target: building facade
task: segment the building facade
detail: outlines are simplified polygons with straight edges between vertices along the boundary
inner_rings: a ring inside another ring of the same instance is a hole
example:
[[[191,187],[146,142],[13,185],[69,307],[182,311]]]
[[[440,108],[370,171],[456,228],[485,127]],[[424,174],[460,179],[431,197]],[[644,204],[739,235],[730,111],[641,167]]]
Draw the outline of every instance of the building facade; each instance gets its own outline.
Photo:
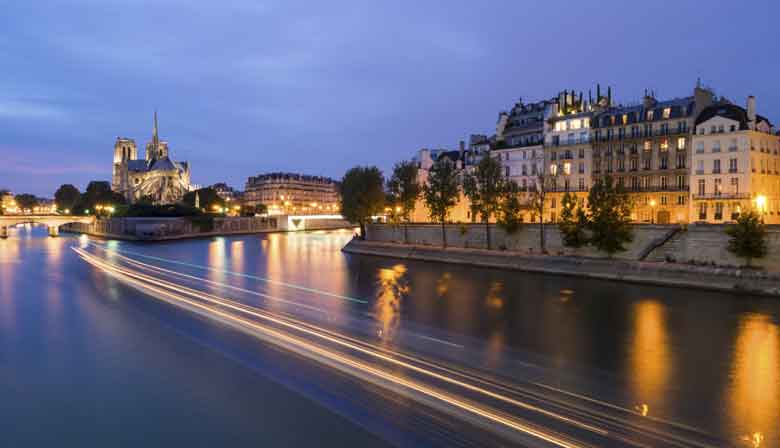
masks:
[[[261,204],[266,206],[269,214],[337,214],[340,209],[340,196],[338,190],[338,183],[331,178],[290,173],[268,173],[248,178],[243,197],[243,204],[256,206]]]
[[[156,204],[169,204],[181,201],[185,193],[191,190],[191,180],[190,165],[186,162],[176,162],[170,159],[168,142],[159,140],[157,117],[156,111],[154,115],[153,133],[151,141],[146,145],[145,159],[139,159],[135,140],[128,138],[118,137],[115,143],[112,177],[112,190],[121,194],[131,203],[147,198]]]
[[[733,221],[744,211],[752,210],[759,212],[767,223],[780,223],[780,139],[768,119],[756,113],[756,100],[752,96],[747,99],[746,108],[725,102],[708,107],[696,118],[692,162],[694,170],[691,177],[692,220],[697,222],[720,223]]]
[[[701,111],[713,103],[714,96],[711,91],[697,85],[693,96],[664,101],[657,100],[651,92],[645,94],[642,104],[627,106],[610,107],[594,115],[592,122],[592,172],[594,178],[608,175],[628,191],[633,203],[632,221],[648,223],[690,223],[690,199],[691,139],[695,119]]]

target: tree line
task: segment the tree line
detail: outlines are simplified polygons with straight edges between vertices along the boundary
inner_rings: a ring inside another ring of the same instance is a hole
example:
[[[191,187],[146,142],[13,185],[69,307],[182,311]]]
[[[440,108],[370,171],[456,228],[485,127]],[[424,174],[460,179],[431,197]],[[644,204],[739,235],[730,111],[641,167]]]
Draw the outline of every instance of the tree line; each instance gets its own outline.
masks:
[[[545,213],[548,207],[551,176],[543,174],[538,175],[535,183],[521,201],[521,190],[516,182],[504,176],[501,160],[486,155],[469,171],[457,169],[456,164],[447,157],[441,157],[433,163],[423,184],[418,183],[419,167],[415,161],[405,161],[395,164],[391,177],[385,182],[382,171],[375,167],[354,167],[344,175],[341,185],[341,210],[345,218],[359,225],[361,238],[366,238],[366,225],[375,217],[384,213],[392,223],[404,226],[404,241],[408,243],[408,225],[418,199],[422,199],[431,221],[441,226],[442,246],[447,248],[446,229],[449,215],[460,199],[461,193],[468,201],[472,219],[484,223],[486,247],[492,250],[491,219],[509,235],[519,231],[525,215],[530,214],[531,221],[539,226],[539,247],[541,253],[547,253]],[[570,192],[565,192],[561,198],[561,211],[557,226],[564,246],[574,248],[589,246],[610,256],[625,249],[634,237],[631,216],[632,201],[627,191],[609,175],[595,180],[587,194],[587,204]],[[730,237],[728,250],[747,261],[764,256],[766,252],[765,228],[760,217],[752,211],[740,215],[735,224],[726,230]]]

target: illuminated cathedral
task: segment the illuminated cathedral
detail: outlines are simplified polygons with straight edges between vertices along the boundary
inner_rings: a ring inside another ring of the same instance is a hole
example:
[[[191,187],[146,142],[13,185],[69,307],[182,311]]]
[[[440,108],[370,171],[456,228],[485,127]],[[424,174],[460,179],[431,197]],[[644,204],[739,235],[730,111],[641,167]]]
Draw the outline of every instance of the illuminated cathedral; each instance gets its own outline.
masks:
[[[169,158],[168,142],[159,140],[157,116],[155,111],[152,138],[150,142],[146,144],[144,159],[139,159],[135,140],[118,136],[115,143],[112,182],[112,189],[121,194],[131,203],[138,201],[145,198],[156,204],[169,204],[181,201],[185,193],[191,190],[191,182],[190,167],[187,162],[175,162]]]

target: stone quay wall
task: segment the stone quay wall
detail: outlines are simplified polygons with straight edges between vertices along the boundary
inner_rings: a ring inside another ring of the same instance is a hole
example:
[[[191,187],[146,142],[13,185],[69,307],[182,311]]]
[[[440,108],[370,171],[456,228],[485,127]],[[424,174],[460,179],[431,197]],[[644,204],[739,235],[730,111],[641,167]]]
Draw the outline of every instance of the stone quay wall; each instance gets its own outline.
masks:
[[[729,238],[725,231],[728,225],[694,224],[684,226],[676,225],[651,225],[639,224],[633,226],[634,240],[626,246],[626,251],[614,254],[613,258],[620,260],[671,262],[682,264],[742,266],[745,262],[726,250]],[[429,224],[392,225],[388,224],[372,224],[367,227],[366,241],[438,247],[442,246],[441,225]],[[491,250],[528,254],[540,253],[540,230],[538,224],[523,224],[517,232],[510,235],[498,226],[490,224]],[[446,224],[445,229],[448,247],[471,249],[487,249],[485,224]],[[589,247],[573,249],[564,246],[557,225],[545,224],[546,245],[548,254],[592,258],[607,258],[606,254]],[[767,225],[768,254],[765,258],[753,260],[753,264],[772,271],[780,271],[780,225]]]
[[[73,223],[64,225],[60,228],[65,232],[81,233],[108,238],[157,241],[220,235],[236,235],[279,231],[276,217],[215,217],[210,224],[204,221],[183,218],[118,218],[98,219],[93,223],[88,224],[80,223]]]

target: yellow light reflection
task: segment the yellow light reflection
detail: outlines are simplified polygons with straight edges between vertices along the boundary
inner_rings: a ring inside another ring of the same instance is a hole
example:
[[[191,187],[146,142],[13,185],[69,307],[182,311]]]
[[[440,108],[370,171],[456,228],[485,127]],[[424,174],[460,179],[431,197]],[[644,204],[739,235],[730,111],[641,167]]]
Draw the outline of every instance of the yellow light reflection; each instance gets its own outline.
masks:
[[[378,281],[377,300],[374,306],[375,317],[381,326],[378,335],[383,341],[387,341],[391,340],[399,323],[401,303],[403,296],[409,292],[409,288],[404,279],[407,268],[402,264],[397,264],[390,269],[380,268],[378,274]]]
[[[654,301],[647,300],[636,304],[634,314],[634,335],[632,345],[631,365],[636,395],[645,406],[663,398],[669,377],[670,367],[670,360],[667,336],[666,319],[662,305]]]
[[[780,422],[780,373],[777,368],[780,363],[780,327],[767,316],[757,315],[749,315],[742,318],[739,327],[735,346],[734,363],[731,370],[732,385],[729,400],[729,413],[737,430],[745,434],[751,446],[760,446],[765,435],[778,430],[778,422]]]

